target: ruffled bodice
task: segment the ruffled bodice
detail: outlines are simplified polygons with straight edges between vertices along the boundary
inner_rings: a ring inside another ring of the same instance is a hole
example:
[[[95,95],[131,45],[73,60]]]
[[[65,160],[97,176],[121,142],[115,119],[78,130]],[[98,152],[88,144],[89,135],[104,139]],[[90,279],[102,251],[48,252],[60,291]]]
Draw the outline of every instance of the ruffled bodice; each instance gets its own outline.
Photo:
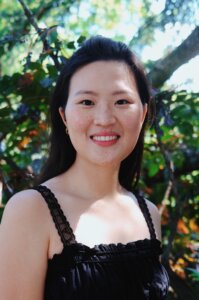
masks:
[[[168,291],[169,281],[166,270],[160,262],[159,257],[162,252],[161,242],[157,240],[152,220],[145,200],[141,197],[137,198],[141,209],[148,225],[151,236],[151,239],[147,239],[130,242],[126,244],[121,243],[115,244],[100,244],[93,247],[89,247],[76,241],[74,234],[53,193],[43,185],[35,188],[42,194],[48,205],[59,234],[64,245],[63,251],[59,254],[55,254],[52,259],[49,259],[45,287],[45,300],[106,300],[110,299],[139,300],[161,300],[165,299]]]

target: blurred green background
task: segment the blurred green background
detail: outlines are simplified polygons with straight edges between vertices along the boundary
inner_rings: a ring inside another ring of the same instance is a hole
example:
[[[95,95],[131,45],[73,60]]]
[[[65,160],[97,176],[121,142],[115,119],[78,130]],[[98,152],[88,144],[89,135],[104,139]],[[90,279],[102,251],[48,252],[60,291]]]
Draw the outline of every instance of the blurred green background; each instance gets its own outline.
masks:
[[[145,65],[156,104],[156,119],[146,135],[145,153],[140,187],[148,198],[158,206],[162,216],[162,228],[164,252],[162,259],[169,273],[171,284],[168,299],[195,300],[199,299],[199,168],[199,94],[198,90],[199,48],[199,0],[166,0],[162,1],[148,0],[137,1],[119,0],[61,0],[57,1],[27,0],[12,1],[0,0],[0,219],[6,203],[15,192],[32,186],[34,177],[38,175],[48,153],[48,103],[61,65],[86,38],[98,34],[123,41],[129,45]]]

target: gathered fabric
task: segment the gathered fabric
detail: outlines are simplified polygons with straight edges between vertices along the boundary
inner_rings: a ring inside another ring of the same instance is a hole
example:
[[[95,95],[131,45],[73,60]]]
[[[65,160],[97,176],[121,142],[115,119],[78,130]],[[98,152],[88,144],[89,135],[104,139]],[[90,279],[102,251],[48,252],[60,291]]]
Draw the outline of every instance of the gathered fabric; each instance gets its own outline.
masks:
[[[169,286],[169,280],[167,272],[161,263],[159,257],[162,252],[161,242],[157,239],[151,216],[144,198],[136,194],[139,205],[147,223],[150,233],[150,239],[146,239],[130,242],[125,244],[121,243],[101,244],[91,247],[85,245],[77,242],[74,233],[61,208],[54,194],[45,186],[41,185],[33,188],[41,193],[49,208],[54,222],[63,244],[63,251],[59,254],[55,254],[52,259],[48,259],[48,266],[45,284],[45,292],[44,299],[49,300],[108,300],[114,299],[129,300],[165,300],[167,295]]]

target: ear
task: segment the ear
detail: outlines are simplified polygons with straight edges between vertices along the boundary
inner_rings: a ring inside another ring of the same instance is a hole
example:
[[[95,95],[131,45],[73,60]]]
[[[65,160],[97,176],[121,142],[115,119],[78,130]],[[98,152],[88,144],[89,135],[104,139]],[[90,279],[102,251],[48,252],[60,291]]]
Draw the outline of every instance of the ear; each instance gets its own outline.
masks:
[[[142,121],[142,125],[144,121],[148,110],[148,105],[146,102],[143,106],[143,110],[142,119],[141,123]]]
[[[59,107],[59,113],[63,122],[66,127],[67,125],[65,113],[65,111],[63,107]]]

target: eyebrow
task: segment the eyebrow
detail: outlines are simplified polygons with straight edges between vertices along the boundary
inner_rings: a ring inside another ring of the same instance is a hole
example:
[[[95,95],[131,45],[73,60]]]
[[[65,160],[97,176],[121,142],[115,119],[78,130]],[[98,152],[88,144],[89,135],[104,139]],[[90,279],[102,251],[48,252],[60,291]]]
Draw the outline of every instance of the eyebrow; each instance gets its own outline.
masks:
[[[75,95],[75,96],[78,95],[87,94],[91,95],[98,96],[98,93],[95,92],[91,90],[80,90],[76,92]],[[113,96],[117,95],[126,94],[135,94],[131,92],[130,92],[127,90],[116,90],[118,91],[114,91],[112,94]]]
[[[99,94],[95,92],[90,90],[80,90],[76,92],[75,95],[76,96],[77,95],[84,94],[88,94],[97,96]]]

